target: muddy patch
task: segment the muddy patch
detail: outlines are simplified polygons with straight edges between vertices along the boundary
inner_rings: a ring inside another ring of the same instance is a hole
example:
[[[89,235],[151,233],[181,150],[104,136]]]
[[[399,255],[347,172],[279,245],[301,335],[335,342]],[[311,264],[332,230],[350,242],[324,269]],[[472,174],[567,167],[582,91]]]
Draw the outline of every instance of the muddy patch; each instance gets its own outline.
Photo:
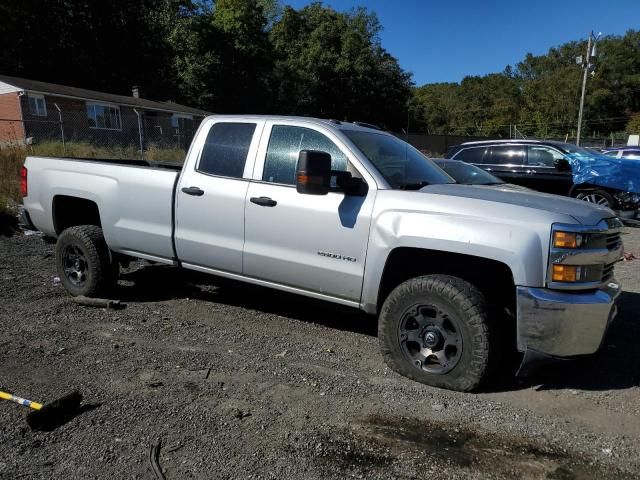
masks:
[[[399,474],[416,469],[438,476],[438,472],[450,474],[455,471],[462,478],[480,475],[495,478],[545,479],[562,480],[611,479],[631,478],[623,473],[588,458],[566,451],[556,445],[547,444],[543,438],[537,443],[519,438],[479,431],[467,426],[434,422],[402,417],[369,416],[355,421],[346,431],[324,439],[319,457],[335,463],[343,471],[357,472],[361,474],[374,473],[379,466],[393,469]]]

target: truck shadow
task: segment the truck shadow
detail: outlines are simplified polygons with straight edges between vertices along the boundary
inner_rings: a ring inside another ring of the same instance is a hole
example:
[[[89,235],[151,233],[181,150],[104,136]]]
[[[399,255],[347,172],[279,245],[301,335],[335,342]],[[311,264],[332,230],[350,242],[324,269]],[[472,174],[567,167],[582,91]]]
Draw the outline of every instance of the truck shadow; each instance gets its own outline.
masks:
[[[377,337],[377,323],[375,318],[357,310],[284,292],[161,265],[152,265],[121,275],[121,280],[128,286],[120,285],[116,292],[117,298],[127,303],[151,302],[187,298],[249,309],[325,326],[331,328]],[[501,376],[484,391],[506,391],[526,389],[536,386],[538,390],[569,389],[598,390],[625,389],[640,385],[640,293],[622,292],[618,301],[620,313],[611,326],[600,351],[596,354],[563,361],[557,361],[541,367],[528,378],[515,378],[512,374],[515,370],[514,365],[503,365]]]
[[[358,310],[285,292],[194,272],[163,265],[152,265],[127,273],[121,274],[121,279],[125,285],[119,285],[115,293],[116,298],[126,303],[152,302],[186,298],[233,306],[246,308],[310,323],[314,323],[341,330],[373,336],[377,336],[376,318]]]
[[[17,217],[14,215],[8,215],[10,214],[0,212],[0,237],[9,237],[15,234],[19,230]]]
[[[535,387],[539,390],[573,389],[595,391],[632,388],[640,385],[640,293],[623,292],[618,299],[619,314],[610,327],[599,352],[595,354],[562,361],[556,361],[542,366],[529,377],[522,379],[509,379],[496,386],[498,390],[504,391]]]

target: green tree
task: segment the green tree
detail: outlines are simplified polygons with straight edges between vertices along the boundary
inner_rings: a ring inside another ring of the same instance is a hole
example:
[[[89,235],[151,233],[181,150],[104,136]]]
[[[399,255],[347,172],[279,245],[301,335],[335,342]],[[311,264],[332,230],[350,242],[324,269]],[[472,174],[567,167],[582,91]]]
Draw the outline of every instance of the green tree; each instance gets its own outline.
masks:
[[[426,85],[414,90],[412,99],[413,123],[416,127],[433,132],[496,136],[507,136],[509,127],[517,124],[518,132],[537,137],[561,137],[574,134],[577,124],[583,70],[576,63],[576,57],[586,53],[586,40],[570,42],[550,49],[547,54],[536,56],[529,54],[514,67],[508,66],[504,72],[480,77],[467,77],[458,84],[442,84]],[[603,136],[624,130],[631,112],[640,112],[640,32],[631,30],[622,36],[608,36],[598,40],[596,56],[592,61],[594,68],[588,77],[584,116],[585,135],[597,134]]]
[[[397,128],[405,123],[411,84],[410,75],[401,69],[396,59],[386,52],[381,45],[378,35],[381,27],[376,16],[362,8],[346,13],[340,13],[319,3],[314,3],[299,10],[286,6],[281,17],[275,24],[270,34],[275,60],[273,79],[273,110],[287,114],[312,115],[334,118],[372,122],[392,128]]]
[[[640,134],[640,113],[636,113],[632,115],[627,124],[625,130],[627,134]]]
[[[107,2],[89,2],[82,0],[25,0],[19,2],[0,0],[0,45],[0,71],[6,74],[130,95],[132,84],[142,85],[146,95],[162,98],[170,94],[175,84],[172,66],[172,50],[167,40],[169,28],[182,9],[190,3],[186,0],[115,0]]]
[[[220,113],[260,112],[265,110],[269,100],[269,82],[271,67],[271,48],[267,32],[268,18],[264,8],[269,2],[253,0],[218,0],[215,5],[201,4],[194,8],[177,23],[170,37],[175,53],[175,66],[179,80],[179,88],[182,95],[203,108]]]

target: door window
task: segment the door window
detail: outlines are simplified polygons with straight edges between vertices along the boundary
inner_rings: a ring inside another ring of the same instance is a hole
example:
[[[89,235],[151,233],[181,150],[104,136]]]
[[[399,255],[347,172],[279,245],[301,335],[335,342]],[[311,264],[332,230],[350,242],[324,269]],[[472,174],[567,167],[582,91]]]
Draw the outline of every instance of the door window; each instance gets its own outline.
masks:
[[[494,165],[520,165],[524,164],[525,150],[523,146],[503,145],[505,146],[495,146],[491,148],[491,154],[490,161],[485,162]]]
[[[255,123],[225,123],[215,123],[208,133],[197,169],[198,171],[207,174],[235,178],[242,178],[248,153],[256,126]]]
[[[622,158],[631,159],[640,159],[640,152],[633,150],[627,150],[623,151],[621,156]]]
[[[527,146],[528,154],[527,162],[529,166],[555,167],[555,160],[562,160],[564,157],[559,152],[544,146]]]
[[[468,163],[478,164],[487,163],[486,161],[488,156],[487,154],[489,149],[485,147],[477,147],[473,148],[468,148],[460,151],[454,158],[457,160],[461,160]]]
[[[324,135],[314,130],[302,127],[275,125],[272,129],[266,155],[262,180],[269,182],[290,185],[295,184],[295,174],[299,151],[304,150],[316,150],[325,152],[331,155],[333,170],[346,171],[348,162],[346,157],[335,144]]]

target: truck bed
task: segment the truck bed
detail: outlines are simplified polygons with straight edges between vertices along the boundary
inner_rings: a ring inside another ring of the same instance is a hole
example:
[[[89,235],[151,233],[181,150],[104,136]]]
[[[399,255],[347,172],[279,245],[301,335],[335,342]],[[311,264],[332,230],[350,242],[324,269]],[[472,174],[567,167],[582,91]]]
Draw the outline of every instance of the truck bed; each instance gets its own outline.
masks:
[[[29,194],[24,201],[33,223],[40,230],[52,236],[59,234],[60,226],[56,224],[56,218],[60,218],[61,210],[74,209],[74,204],[65,203],[65,198],[83,199],[93,203],[97,207],[105,238],[113,251],[171,262],[175,255],[172,239],[175,183],[183,166],[177,164],[139,160],[48,157],[27,157],[25,164],[28,172]]]

